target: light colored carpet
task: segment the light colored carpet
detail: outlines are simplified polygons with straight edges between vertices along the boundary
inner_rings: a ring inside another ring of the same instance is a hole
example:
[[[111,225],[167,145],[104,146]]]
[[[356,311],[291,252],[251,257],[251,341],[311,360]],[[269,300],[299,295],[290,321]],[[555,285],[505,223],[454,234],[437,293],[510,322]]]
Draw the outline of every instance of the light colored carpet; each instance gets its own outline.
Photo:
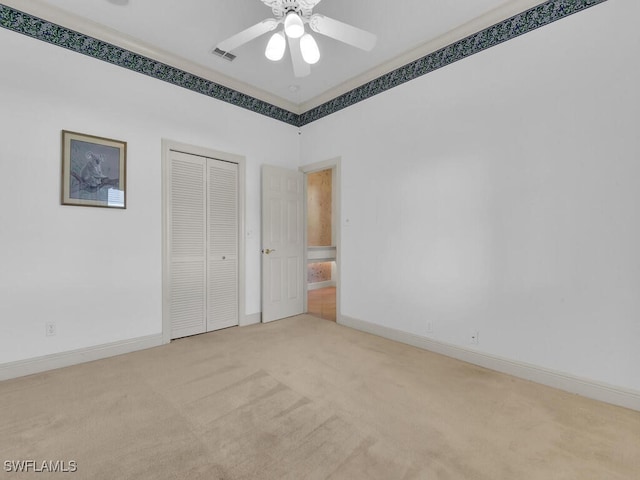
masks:
[[[0,478],[162,479],[346,479],[513,480],[542,479],[611,480],[640,478],[640,413],[592,401],[350,329],[306,315],[269,324],[231,329],[175,341],[170,345],[0,383],[0,460],[76,460],[76,474],[0,473]]]

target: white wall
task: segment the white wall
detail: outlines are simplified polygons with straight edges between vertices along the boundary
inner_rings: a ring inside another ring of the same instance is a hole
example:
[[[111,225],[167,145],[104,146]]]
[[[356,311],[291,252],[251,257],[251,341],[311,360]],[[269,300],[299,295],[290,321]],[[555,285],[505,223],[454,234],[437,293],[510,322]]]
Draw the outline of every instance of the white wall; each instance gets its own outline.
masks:
[[[0,364],[161,333],[161,138],[166,138],[185,143],[247,156],[247,227],[255,236],[247,240],[246,313],[260,312],[260,164],[265,163],[296,167],[299,159],[299,142],[296,128],[177,87],[0,28],[0,180]],[[127,210],[60,206],[61,153],[60,137],[63,129],[128,141],[128,177]],[[45,337],[45,321],[56,321],[57,336]]]
[[[302,152],[305,164],[342,156],[342,313],[347,316],[487,353],[630,389],[640,390],[640,140],[640,62],[639,1],[613,0],[442,69],[302,128]],[[468,344],[472,330],[480,330],[480,345]],[[435,332],[426,332],[430,321]]]
[[[639,33],[634,22],[640,15],[640,1],[612,0],[440,70],[304,127],[301,138],[293,127],[114,66],[0,29],[0,142],[0,364],[161,333],[161,138],[247,156],[247,228],[255,233],[247,242],[247,314],[260,311],[260,244],[259,165],[265,163],[295,167],[301,157],[306,164],[342,156],[342,218],[350,222],[342,228],[342,313],[361,320],[639,391],[640,337],[640,216],[640,137],[637,133],[640,103]],[[60,206],[60,132],[63,128],[128,141],[128,210]],[[59,334],[45,338],[44,323],[55,320]],[[470,331],[480,330],[480,345],[469,346]]]

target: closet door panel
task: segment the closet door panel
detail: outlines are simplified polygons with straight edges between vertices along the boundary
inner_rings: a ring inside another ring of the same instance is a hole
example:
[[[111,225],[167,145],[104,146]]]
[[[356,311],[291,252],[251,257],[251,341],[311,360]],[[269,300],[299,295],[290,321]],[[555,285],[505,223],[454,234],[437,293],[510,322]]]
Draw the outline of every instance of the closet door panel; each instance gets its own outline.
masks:
[[[177,152],[171,152],[169,167],[169,204],[168,247],[170,260],[168,266],[169,270],[169,303],[171,323],[171,339],[206,332],[206,326],[206,222],[206,159]]]
[[[207,164],[208,202],[207,218],[208,222],[207,229],[208,234],[207,243],[208,256],[207,283],[207,331],[238,325],[238,171],[237,164],[217,160],[209,159]]]

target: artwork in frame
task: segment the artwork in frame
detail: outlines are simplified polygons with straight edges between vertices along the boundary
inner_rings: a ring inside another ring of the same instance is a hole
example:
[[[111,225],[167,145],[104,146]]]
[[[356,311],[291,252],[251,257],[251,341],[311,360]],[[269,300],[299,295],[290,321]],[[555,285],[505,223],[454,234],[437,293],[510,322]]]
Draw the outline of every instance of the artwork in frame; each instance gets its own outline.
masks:
[[[126,142],[74,132],[62,130],[62,205],[106,207],[126,209]]]

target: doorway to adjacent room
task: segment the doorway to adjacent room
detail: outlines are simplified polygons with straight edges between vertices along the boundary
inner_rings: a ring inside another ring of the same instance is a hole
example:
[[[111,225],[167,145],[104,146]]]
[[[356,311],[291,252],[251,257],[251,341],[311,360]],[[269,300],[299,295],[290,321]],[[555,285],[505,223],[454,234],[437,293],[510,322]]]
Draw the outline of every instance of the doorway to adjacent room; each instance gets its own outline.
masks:
[[[336,207],[336,163],[328,165],[320,165],[305,172],[307,264],[306,268],[307,312],[316,316],[333,321],[337,321],[337,281],[338,277]]]

